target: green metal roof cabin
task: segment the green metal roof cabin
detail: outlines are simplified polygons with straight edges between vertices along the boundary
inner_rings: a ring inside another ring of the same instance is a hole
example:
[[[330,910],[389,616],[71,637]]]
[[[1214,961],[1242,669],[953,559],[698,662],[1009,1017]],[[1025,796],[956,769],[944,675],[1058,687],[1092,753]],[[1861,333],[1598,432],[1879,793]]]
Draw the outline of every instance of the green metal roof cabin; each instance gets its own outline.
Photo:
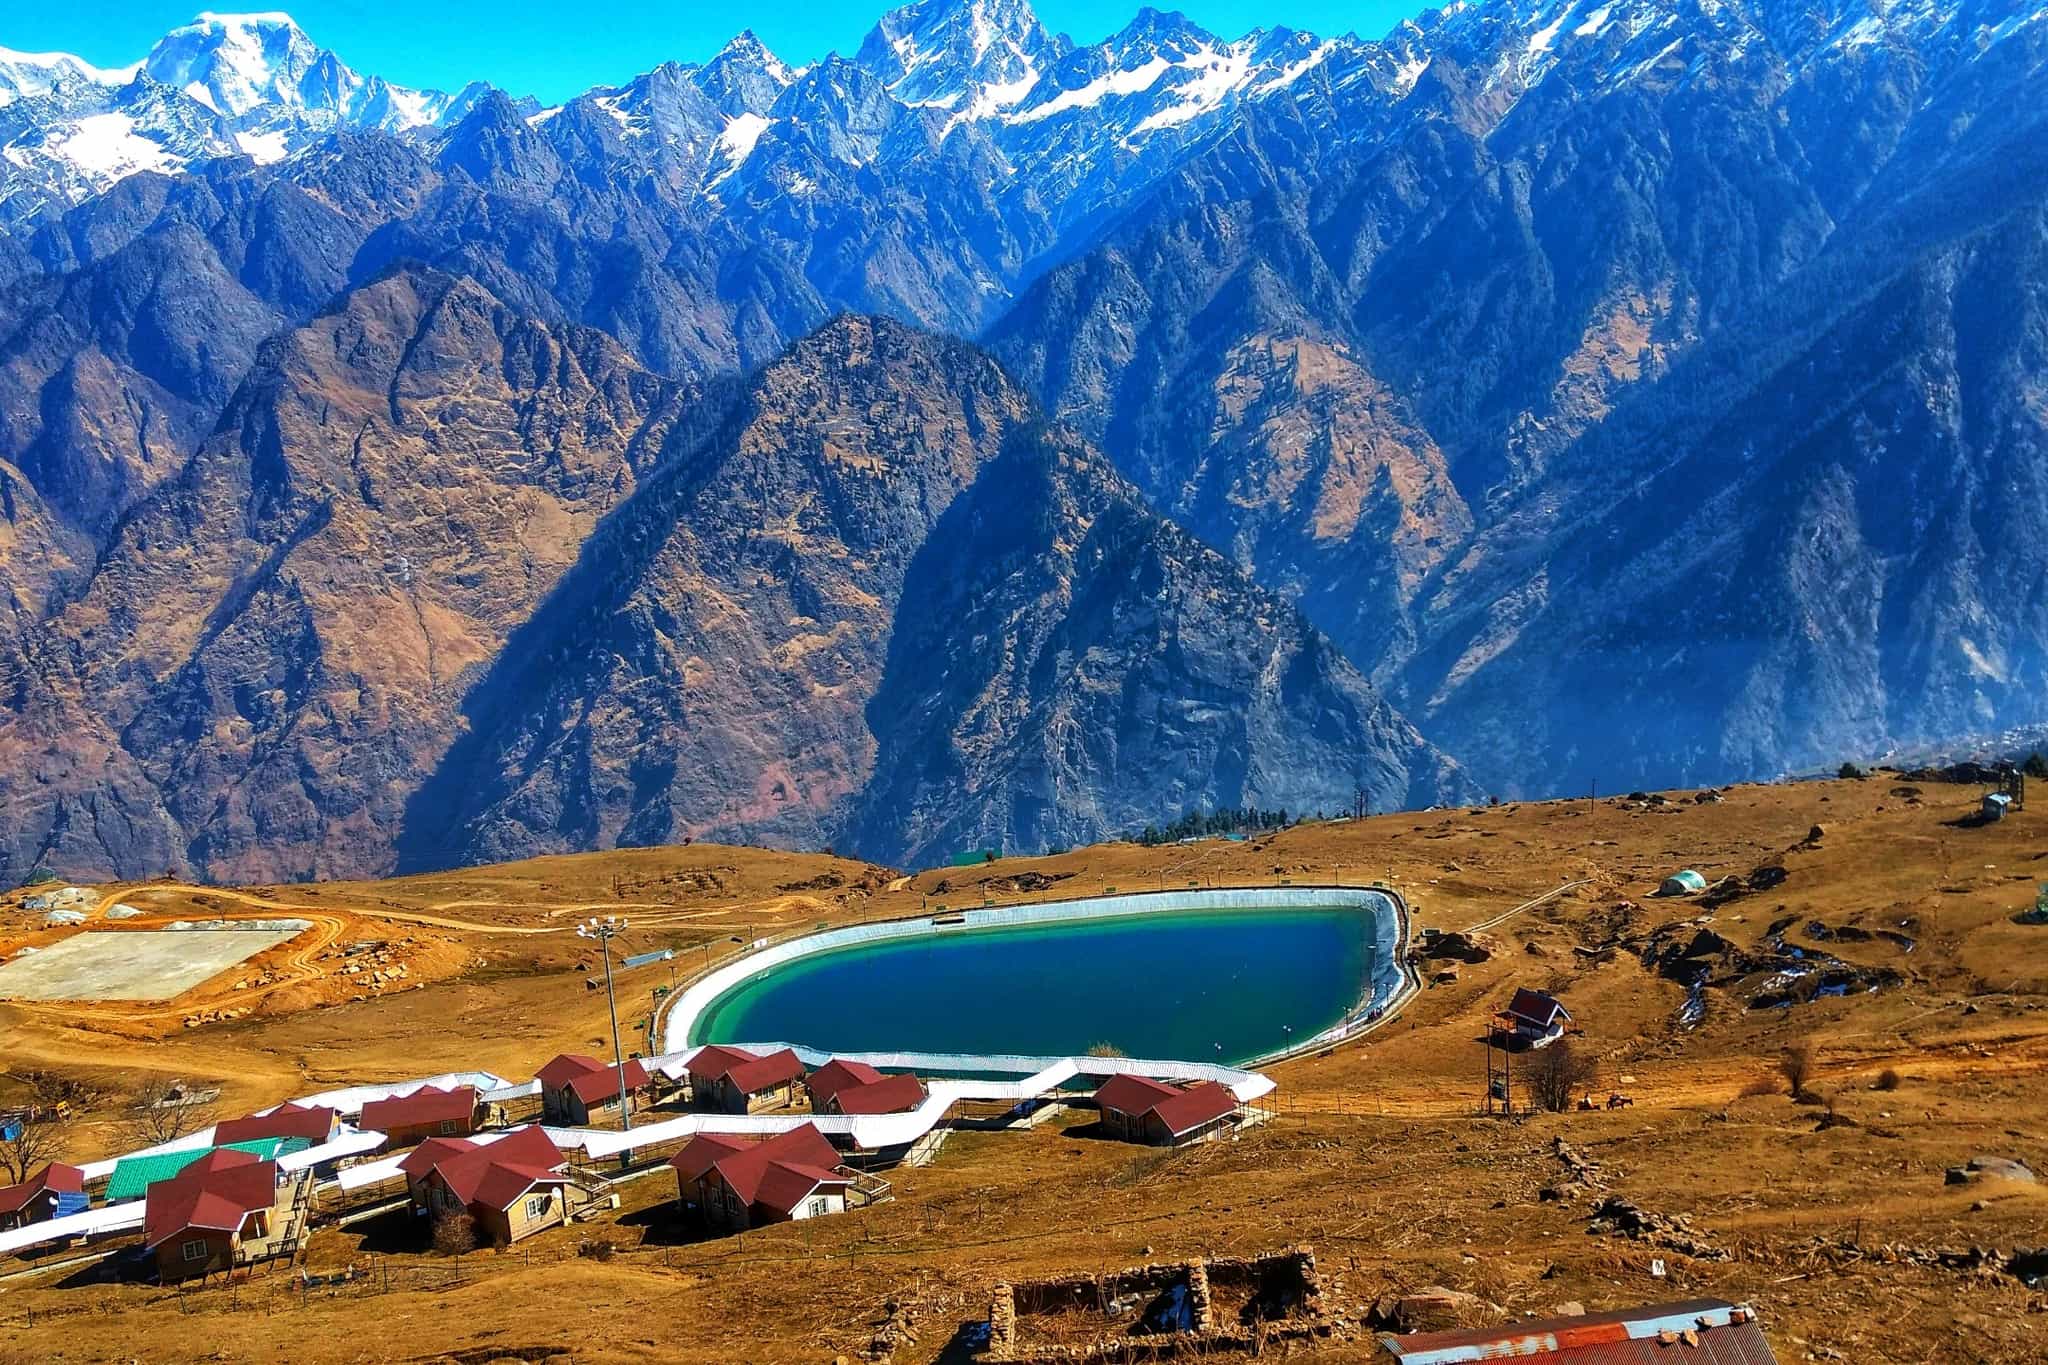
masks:
[[[132,1156],[118,1160],[109,1180],[103,1202],[111,1203],[143,1196],[151,1184],[174,1177],[187,1167],[218,1148],[210,1146],[197,1146],[189,1149]],[[267,1138],[224,1144],[226,1149],[252,1153],[260,1160],[274,1160],[280,1156],[306,1149],[310,1145],[305,1138]]]

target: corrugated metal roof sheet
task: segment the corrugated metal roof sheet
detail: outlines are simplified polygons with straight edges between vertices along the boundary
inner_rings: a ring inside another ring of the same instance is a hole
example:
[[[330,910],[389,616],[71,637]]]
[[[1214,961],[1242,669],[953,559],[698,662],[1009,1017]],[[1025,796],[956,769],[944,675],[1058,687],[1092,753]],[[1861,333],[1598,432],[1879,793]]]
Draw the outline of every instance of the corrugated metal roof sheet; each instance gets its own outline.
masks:
[[[142,1196],[152,1183],[174,1177],[187,1167],[222,1149],[249,1153],[261,1160],[273,1160],[280,1155],[305,1149],[311,1145],[303,1138],[264,1138],[247,1141],[126,1157],[118,1161],[110,1178],[105,1198],[108,1203]]]
[[[1530,1360],[1545,1365],[1777,1365],[1752,1309],[1719,1300],[1692,1300],[1631,1310],[1519,1323],[1491,1329],[1381,1337],[1386,1353],[1407,1365],[1455,1365],[1498,1360]]]

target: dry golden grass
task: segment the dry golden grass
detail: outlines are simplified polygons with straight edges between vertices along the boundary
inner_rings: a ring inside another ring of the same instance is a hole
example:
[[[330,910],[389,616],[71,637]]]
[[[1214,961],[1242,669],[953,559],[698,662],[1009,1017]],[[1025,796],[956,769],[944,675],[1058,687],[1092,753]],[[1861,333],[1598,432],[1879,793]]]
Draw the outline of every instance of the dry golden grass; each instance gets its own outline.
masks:
[[[438,1258],[374,1227],[320,1231],[308,1251],[311,1268],[374,1267],[372,1279],[301,1302],[282,1273],[181,1301],[153,1288],[0,1283],[0,1359],[495,1359],[815,1361],[858,1355],[891,1298],[920,1312],[920,1342],[899,1361],[941,1360],[956,1327],[980,1316],[995,1280],[1309,1243],[1353,1307],[1387,1290],[1440,1282],[1531,1313],[1571,1299],[1599,1308],[1702,1293],[1755,1301],[1784,1360],[2048,1360],[2048,1300],[2012,1280],[1844,1256],[1839,1247],[2048,1244],[2048,1187],[1944,1184],[1943,1169],[1980,1152],[2017,1156],[2048,1172],[2048,929],[2013,924],[2048,859],[2048,809],[1977,829],[1953,823],[1975,806],[1975,790],[1923,784],[1922,804],[1907,804],[1883,775],[1867,781],[1732,789],[1723,803],[1649,810],[1580,802],[1391,816],[1301,828],[1254,841],[1153,849],[1116,845],[909,876],[823,857],[704,847],[561,858],[381,883],[245,889],[250,910],[317,909],[361,933],[446,944],[459,960],[424,986],[384,998],[332,1005],[311,985],[263,1015],[145,1038],[56,1010],[4,1007],[9,1063],[85,1073],[118,1089],[141,1071],[222,1082],[235,1109],[334,1083],[477,1065],[520,1076],[557,1049],[602,1042],[603,1001],[575,973],[583,945],[563,928],[594,906],[635,916],[628,950],[675,945],[681,969],[741,939],[994,896],[1000,902],[1201,881],[1393,879],[1427,927],[1466,928],[1572,879],[1587,884],[1490,929],[1503,951],[1422,996],[1369,1042],[1278,1067],[1283,1115],[1237,1142],[1166,1155],[1097,1141],[1056,1122],[1029,1134],[956,1134],[931,1168],[893,1173],[899,1199],[858,1215],[702,1244],[664,1245],[665,1175],[629,1183],[617,1257],[603,1263],[574,1254],[587,1228],[557,1230],[507,1253]],[[1573,950],[1700,913],[1696,902],[1651,899],[1658,877],[1680,865],[1717,877],[1782,859],[1786,882],[1720,908],[1715,930],[1744,945],[1784,916],[1870,926],[1917,920],[1913,953],[1881,941],[1828,943],[1838,956],[1904,972],[1897,989],[1766,1012],[1711,991],[1706,1022],[1689,1033],[1674,1023],[1683,992],[1624,951],[1598,962]],[[1608,1089],[1628,1092],[1633,1108],[1504,1122],[1477,1118],[1482,1021],[1516,983],[1555,989],[1573,1008]],[[1565,1174],[1549,1148],[1557,1135],[1600,1164],[1610,1190],[1658,1213],[1686,1214],[1726,1261],[1585,1233],[1594,1192],[1546,1201]],[[1785,1095],[1778,1061],[1795,1042],[1814,1046],[1812,1086],[1846,1123]],[[81,1156],[112,1139],[104,1117],[80,1123]],[[668,979],[666,966],[630,978],[629,996]],[[161,888],[166,908],[216,891]],[[1358,1339],[1322,1356],[1363,1358]]]

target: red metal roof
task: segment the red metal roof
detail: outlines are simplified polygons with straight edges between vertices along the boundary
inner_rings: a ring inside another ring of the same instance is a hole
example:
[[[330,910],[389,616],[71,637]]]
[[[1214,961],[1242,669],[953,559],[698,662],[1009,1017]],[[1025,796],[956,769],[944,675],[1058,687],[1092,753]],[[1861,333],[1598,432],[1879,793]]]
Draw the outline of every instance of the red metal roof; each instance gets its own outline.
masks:
[[[1701,1299],[1628,1310],[1510,1324],[1495,1328],[1381,1337],[1386,1354],[1409,1365],[1461,1365],[1465,1363],[1527,1358],[1548,1365],[1775,1365],[1775,1359],[1752,1310],[1720,1300]]]
[[[477,1149],[481,1144],[467,1138],[435,1136],[423,1141],[398,1163],[400,1170],[410,1179],[419,1179],[441,1162],[465,1152]]]
[[[213,1141],[220,1145],[270,1138],[303,1138],[315,1146],[328,1142],[336,1123],[337,1111],[330,1107],[303,1107],[290,1102],[261,1115],[249,1115],[216,1125]]]
[[[1203,1081],[1184,1089],[1135,1075],[1121,1074],[1108,1079],[1096,1092],[1098,1106],[1141,1118],[1155,1113],[1173,1136],[1189,1132],[1234,1112],[1239,1103],[1233,1092],[1216,1081]]]
[[[600,1104],[608,1100],[617,1100],[622,1074],[625,1089],[630,1092],[638,1091],[648,1085],[648,1076],[643,1064],[637,1059],[629,1059],[619,1066],[607,1066],[572,1077],[566,1085],[585,1105]]]
[[[734,1066],[760,1059],[757,1055],[744,1049],[715,1044],[709,1044],[702,1047],[694,1054],[686,1065],[686,1073],[695,1079],[716,1080],[727,1075]]]
[[[177,1176],[151,1184],[146,1191],[144,1219],[145,1248],[153,1248],[193,1230],[238,1232],[250,1213],[270,1207],[276,1200],[276,1168],[273,1162],[259,1160],[252,1154],[222,1147],[186,1167]]]
[[[693,1055],[685,1070],[694,1078],[706,1081],[726,1080],[742,1093],[752,1094],[773,1088],[802,1076],[804,1071],[803,1064],[793,1051],[785,1048],[764,1057],[742,1049],[719,1045],[707,1045]]]
[[[730,1135],[706,1133],[693,1137],[670,1161],[684,1180],[695,1181],[714,1168],[718,1161],[738,1153],[753,1145],[751,1140]]]
[[[1158,1104],[1154,1109],[1170,1133],[1177,1136],[1192,1131],[1235,1112],[1239,1103],[1234,1093],[1218,1082],[1203,1081]]]
[[[883,1079],[882,1073],[872,1066],[863,1063],[834,1058],[811,1073],[806,1082],[815,1109],[823,1110],[834,1095],[851,1087],[871,1085]]]
[[[1119,1074],[1109,1078],[1098,1087],[1095,1096],[1098,1106],[1135,1116],[1141,1116],[1150,1112],[1159,1102],[1171,1098],[1176,1092],[1172,1087],[1145,1077],[1131,1074]]]
[[[1546,993],[1522,987],[1516,990],[1505,1013],[1516,1018],[1526,1020],[1541,1027],[1549,1027],[1561,1017],[1568,1020],[1572,1017],[1561,1003]]]
[[[541,1067],[535,1075],[547,1089],[559,1089],[576,1076],[605,1069],[606,1064],[591,1056],[584,1054],[559,1054]]]
[[[606,1091],[616,1095],[618,1085],[613,1066],[584,1054],[560,1054],[537,1071],[537,1077],[548,1090],[572,1089],[586,1104],[601,1098]],[[646,1086],[648,1079],[644,1066],[638,1059],[629,1059],[623,1063],[628,1090],[636,1090]]]
[[[840,1089],[831,1097],[830,1106],[845,1115],[878,1115],[908,1111],[923,1103],[926,1095],[924,1084],[913,1074],[898,1074],[879,1078],[871,1083],[848,1086]]]
[[[459,1201],[505,1210],[535,1184],[566,1182],[560,1171],[565,1157],[540,1128],[528,1126],[487,1145],[470,1144],[472,1149],[455,1153],[435,1162],[431,1169]]]
[[[386,1131],[396,1128],[436,1124],[450,1120],[466,1123],[473,1118],[476,1105],[476,1089],[470,1085],[445,1089],[424,1087],[408,1095],[386,1098],[367,1103],[362,1110],[360,1124],[365,1130]]]
[[[841,1187],[849,1182],[834,1172],[840,1156],[816,1125],[805,1124],[757,1143],[726,1135],[701,1134],[671,1160],[685,1179],[694,1180],[714,1170],[738,1199],[749,1205],[760,1205],[788,1215],[821,1186]]]
[[[78,1193],[83,1192],[83,1172],[80,1168],[60,1163],[49,1163],[25,1182],[0,1188],[0,1214],[11,1214],[19,1211],[43,1194]]]

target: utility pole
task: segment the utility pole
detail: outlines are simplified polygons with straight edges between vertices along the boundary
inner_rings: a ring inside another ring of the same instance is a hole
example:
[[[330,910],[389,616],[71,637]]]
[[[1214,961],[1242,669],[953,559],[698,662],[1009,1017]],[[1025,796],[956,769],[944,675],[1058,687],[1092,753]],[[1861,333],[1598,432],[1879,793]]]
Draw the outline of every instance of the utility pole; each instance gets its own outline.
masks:
[[[623,1067],[624,1057],[617,1018],[612,968],[609,947],[612,938],[628,926],[624,918],[607,915],[593,918],[577,927],[578,936],[599,942],[604,963],[608,1007],[614,1044],[614,1066],[618,1087],[622,1128],[628,1134],[631,1130],[631,1114]],[[630,1163],[630,1147],[621,1152],[621,1165]]]

